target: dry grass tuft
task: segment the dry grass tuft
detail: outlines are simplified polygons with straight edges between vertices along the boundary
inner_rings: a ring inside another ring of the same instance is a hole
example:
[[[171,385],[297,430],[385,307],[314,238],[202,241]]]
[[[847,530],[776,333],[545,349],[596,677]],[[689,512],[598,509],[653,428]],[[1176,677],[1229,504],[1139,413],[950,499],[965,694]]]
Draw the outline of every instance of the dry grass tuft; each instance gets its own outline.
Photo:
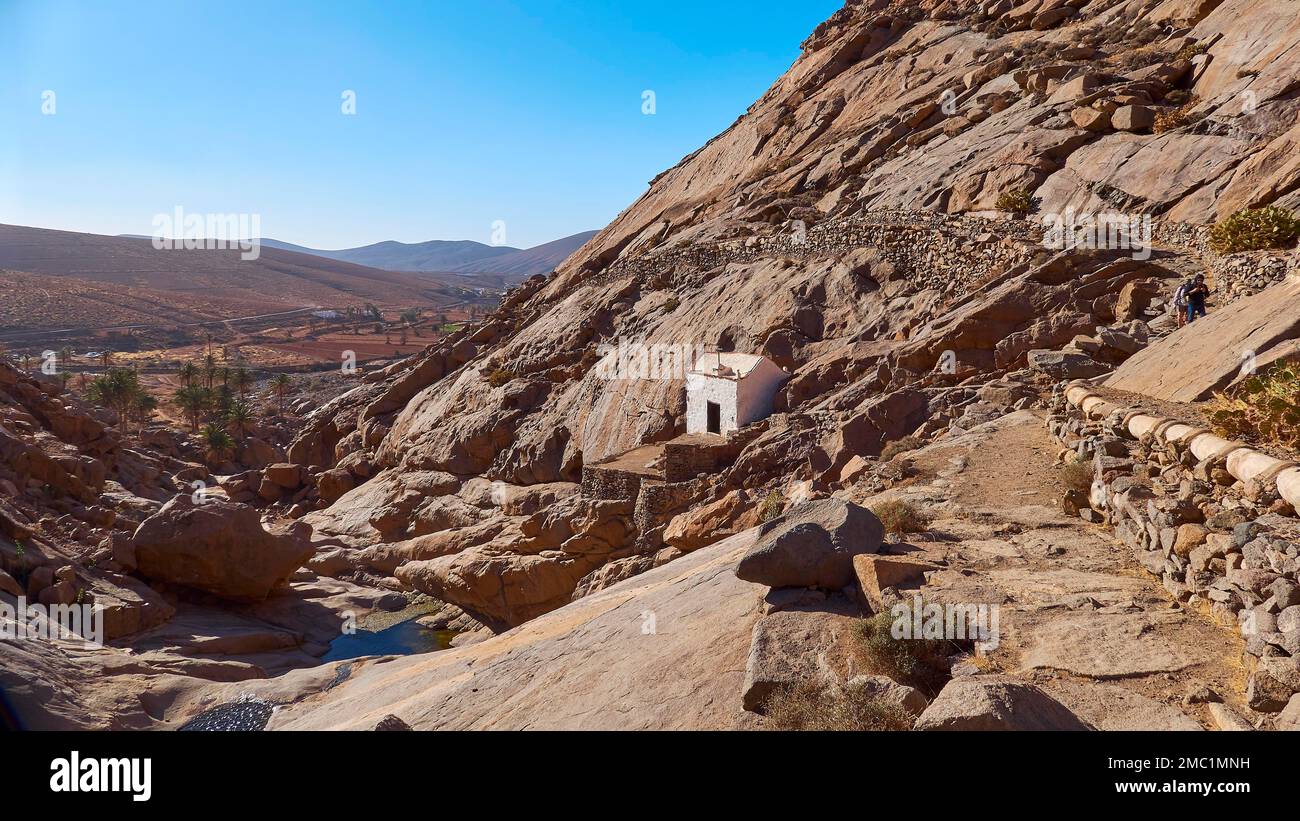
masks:
[[[816,682],[805,682],[796,687],[781,688],[769,696],[764,706],[768,726],[775,730],[830,731],[905,731],[911,729],[914,718],[898,704],[887,700],[870,697],[863,692],[852,689],[832,690]]]
[[[879,504],[871,508],[871,512],[880,520],[887,535],[900,536],[910,533],[923,533],[929,529],[930,519],[929,515],[912,501],[894,500]]]
[[[1061,480],[1067,489],[1086,492],[1090,490],[1094,476],[1093,464],[1086,460],[1068,462],[1061,469]]]

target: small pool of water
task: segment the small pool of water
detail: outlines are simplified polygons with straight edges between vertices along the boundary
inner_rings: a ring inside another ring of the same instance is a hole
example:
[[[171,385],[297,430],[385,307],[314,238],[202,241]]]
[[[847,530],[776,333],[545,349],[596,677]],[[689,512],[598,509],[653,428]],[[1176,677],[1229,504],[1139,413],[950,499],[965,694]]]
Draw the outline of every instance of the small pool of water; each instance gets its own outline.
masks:
[[[417,619],[431,611],[427,608],[413,607],[376,622],[361,626],[352,634],[343,634],[331,642],[329,651],[321,657],[321,662],[333,662],[367,656],[392,655],[408,655],[440,651],[448,648],[456,633],[448,630],[431,630],[418,623]]]

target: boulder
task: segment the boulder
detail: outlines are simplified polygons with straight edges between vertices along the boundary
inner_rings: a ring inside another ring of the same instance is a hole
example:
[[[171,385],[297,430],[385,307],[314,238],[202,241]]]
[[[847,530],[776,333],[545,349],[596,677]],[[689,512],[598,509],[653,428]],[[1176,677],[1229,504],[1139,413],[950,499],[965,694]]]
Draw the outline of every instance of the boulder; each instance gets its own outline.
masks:
[[[738,564],[736,574],[740,579],[776,587],[818,587],[840,590],[854,581],[853,556],[877,552],[883,540],[883,527],[874,514],[862,507],[836,499],[822,499],[801,504],[761,526],[756,536],[756,544],[747,551]]]
[[[1068,730],[1081,731],[1094,729],[1067,708],[1036,686],[1003,676],[969,676],[951,680],[919,717],[913,729],[920,730]]]
[[[1150,130],[1154,123],[1155,116],[1152,108],[1145,105],[1124,105],[1117,109],[1111,117],[1111,124],[1116,130],[1134,132]]]
[[[1188,523],[1178,526],[1172,552],[1181,557],[1186,558],[1191,554],[1192,550],[1205,542],[1208,532],[1202,524]]]
[[[1252,709],[1263,712],[1279,712],[1286,707],[1294,694],[1300,691],[1300,658],[1272,656],[1259,659],[1256,670],[1250,676],[1247,689],[1247,702]]]
[[[1120,291],[1115,310],[1115,320],[1121,322],[1141,318],[1153,300],[1161,295],[1161,287],[1158,282],[1151,280],[1136,280],[1126,284]]]
[[[1236,712],[1226,705],[1218,702],[1213,702],[1208,705],[1211,718],[1220,731],[1250,731],[1255,728]]]
[[[664,531],[663,538],[668,545],[686,552],[696,550],[759,524],[759,508],[746,490],[738,489],[711,503],[692,509],[673,518]]]
[[[8,593],[16,597],[25,595],[25,589],[8,573],[0,568],[0,592]]]
[[[1241,351],[1254,351],[1257,357],[1257,368],[1261,369],[1286,350],[1286,341],[1300,337],[1300,280],[1287,280],[1276,284],[1255,295],[1235,300],[1148,346],[1125,361],[1105,383],[1108,387],[1145,395],[1156,399],[1189,402],[1204,400],[1224,388],[1241,374]]]
[[[1125,355],[1130,355],[1142,349],[1145,344],[1126,332],[1111,328],[1098,328],[1097,337],[1100,343],[1104,346]]]
[[[1285,708],[1274,718],[1274,729],[1288,731],[1300,731],[1300,694],[1292,697]]]
[[[302,485],[302,469],[299,465],[284,463],[279,463],[266,466],[263,470],[264,481],[269,481],[286,490],[293,490]]]
[[[1055,379],[1077,379],[1094,377],[1106,373],[1109,369],[1084,354],[1046,350],[1030,350],[1027,356],[1030,367]]]
[[[924,581],[924,572],[939,569],[937,565],[927,562],[913,560],[902,557],[864,554],[853,557],[853,566],[860,590],[873,612],[883,612],[886,607],[882,591],[888,588],[896,588]]]
[[[332,504],[355,487],[355,479],[349,471],[343,468],[335,468],[322,472],[317,477],[317,488],[321,499],[327,504]]]
[[[1099,132],[1109,130],[1111,119],[1105,112],[1089,107],[1077,107],[1071,113],[1071,118],[1076,126],[1088,131]]]
[[[287,532],[270,532],[264,528],[255,509],[218,498],[210,498],[196,505],[188,494],[181,494],[142,523],[132,538],[138,570],[144,577],[199,589],[233,601],[260,601],[304,564],[314,551],[307,539],[311,527],[299,523]]]
[[[925,696],[916,688],[899,683],[885,675],[858,675],[850,679],[845,685],[846,689],[854,690],[870,698],[896,703],[913,715],[919,714],[925,710],[929,703]]]

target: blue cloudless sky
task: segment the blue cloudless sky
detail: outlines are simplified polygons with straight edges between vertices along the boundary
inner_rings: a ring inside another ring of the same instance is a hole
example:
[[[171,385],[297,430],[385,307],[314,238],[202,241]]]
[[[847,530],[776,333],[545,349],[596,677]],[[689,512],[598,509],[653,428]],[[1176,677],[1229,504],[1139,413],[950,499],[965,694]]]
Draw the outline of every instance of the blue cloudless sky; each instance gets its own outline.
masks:
[[[732,123],[797,57],[799,43],[843,0],[669,0],[658,2],[552,0],[192,2],[188,0],[0,0],[0,222],[109,234],[151,234],[156,213],[259,214],[263,235],[320,248],[350,247],[385,240],[472,239],[489,243],[494,221],[505,222],[505,244],[526,247],[606,224],[645,190],[648,181]],[[342,114],[344,91],[355,91],[356,115]],[[656,114],[642,114],[645,90],[655,92]],[[53,91],[54,114],[43,113],[46,91]]]

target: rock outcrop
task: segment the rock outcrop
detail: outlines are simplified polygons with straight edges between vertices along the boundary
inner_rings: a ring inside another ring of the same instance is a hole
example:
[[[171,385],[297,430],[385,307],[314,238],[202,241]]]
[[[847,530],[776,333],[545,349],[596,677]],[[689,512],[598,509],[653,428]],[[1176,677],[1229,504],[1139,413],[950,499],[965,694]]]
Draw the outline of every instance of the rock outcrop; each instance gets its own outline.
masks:
[[[156,514],[143,522],[132,537],[136,569],[147,578],[201,590],[233,601],[261,601],[303,565],[314,550],[309,540],[310,528],[301,524],[293,526],[292,532],[274,533],[264,528],[257,512],[251,508],[215,498],[196,502],[189,496],[181,495],[169,502]]]
[[[915,730],[946,731],[1085,731],[1093,728],[1052,697],[1033,685],[1003,677],[991,676],[975,676],[955,679],[945,686],[932,703],[922,712],[914,726]]]

